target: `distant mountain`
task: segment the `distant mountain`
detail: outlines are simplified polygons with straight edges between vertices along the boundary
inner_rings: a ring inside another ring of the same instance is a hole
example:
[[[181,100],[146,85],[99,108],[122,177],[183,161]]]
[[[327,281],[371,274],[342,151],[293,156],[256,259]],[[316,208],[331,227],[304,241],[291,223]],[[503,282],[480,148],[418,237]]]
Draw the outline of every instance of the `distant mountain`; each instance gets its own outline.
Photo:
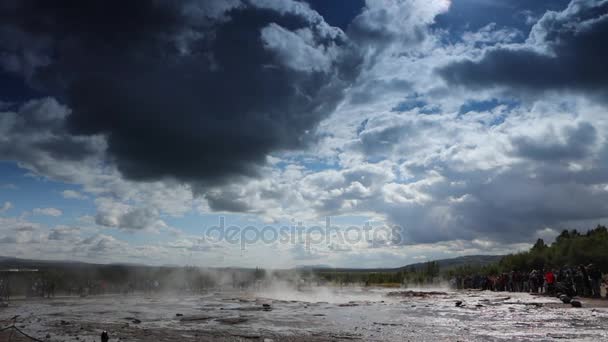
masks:
[[[34,260],[0,256],[0,269],[15,268],[37,268],[60,267],[86,267],[90,266],[103,267],[111,267],[116,266],[145,268],[149,266],[138,264],[95,264],[76,261],[54,260]],[[448,259],[434,260],[439,266],[441,270],[444,270],[468,265],[473,266],[483,266],[500,261],[503,256],[499,255],[472,255],[470,256],[465,256]],[[331,268],[330,266],[322,264],[316,265],[300,265],[295,267],[296,270],[312,270],[323,271],[346,272],[394,272],[415,269],[417,270],[425,268],[428,262],[421,262],[397,268],[378,268],[372,269],[350,268]],[[169,265],[160,267],[178,268],[181,266],[174,266]],[[222,269],[239,269],[244,270],[248,268],[219,268]]]
[[[433,260],[408,265],[396,268],[370,268],[366,269],[360,268],[330,268],[324,267],[314,268],[314,270],[325,272],[396,272],[406,270],[417,270],[424,269],[429,261],[438,263],[441,271],[468,265],[471,266],[485,266],[499,261],[504,257],[501,255],[472,255],[470,256],[465,256],[447,259]]]
[[[87,263],[75,261],[65,260],[43,260],[21,259],[13,257],[8,257],[0,256],[0,269],[19,268],[41,268],[60,267],[71,266],[71,267],[78,266],[83,266],[88,265]]]
[[[317,265],[298,265],[294,268],[296,269],[299,270],[313,270],[326,269],[330,269],[331,267],[331,266],[323,264],[319,264]]]
[[[473,255],[469,256],[463,256],[454,258],[446,259],[434,260],[439,266],[441,270],[451,269],[463,266],[485,266],[494,263],[498,262],[505,256],[501,255]],[[416,269],[416,270],[424,268],[428,262],[422,262],[418,263],[412,264],[399,268],[400,270],[407,269]]]
[[[0,256],[0,269],[17,268],[42,268],[65,267],[89,267],[93,266],[98,267],[111,267],[115,266],[134,267],[145,267],[145,265],[133,263],[111,263],[109,264],[93,263],[69,260],[45,260],[23,259],[12,257]]]

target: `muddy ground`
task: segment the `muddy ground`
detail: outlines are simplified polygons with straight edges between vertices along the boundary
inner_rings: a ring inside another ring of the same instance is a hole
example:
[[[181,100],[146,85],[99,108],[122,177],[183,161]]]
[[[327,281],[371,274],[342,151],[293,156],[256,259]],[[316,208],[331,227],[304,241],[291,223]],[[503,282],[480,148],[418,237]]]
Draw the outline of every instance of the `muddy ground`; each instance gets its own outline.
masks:
[[[22,299],[11,301],[8,307],[0,308],[0,328],[10,325],[14,316],[15,325],[29,335],[45,341],[100,341],[101,331],[108,330],[112,341],[350,341],[518,341],[542,340],[608,341],[608,300],[582,300],[583,308],[575,308],[561,303],[559,299],[518,293],[501,293],[470,291],[398,292],[380,289],[341,289],[323,288],[304,291],[216,292],[200,295],[111,295],[86,297],[60,297],[52,299]],[[0,333],[0,341],[8,341],[12,329]],[[13,331],[10,341],[29,341]]]

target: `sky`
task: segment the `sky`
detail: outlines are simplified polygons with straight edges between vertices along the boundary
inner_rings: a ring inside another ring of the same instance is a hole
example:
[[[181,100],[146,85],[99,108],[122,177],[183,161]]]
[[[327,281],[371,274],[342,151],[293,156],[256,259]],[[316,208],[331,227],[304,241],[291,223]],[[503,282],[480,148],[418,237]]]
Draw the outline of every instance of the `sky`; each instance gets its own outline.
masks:
[[[364,1],[278,0],[95,1],[91,2],[11,0],[0,3],[0,255],[24,258],[160,265],[228,266],[282,268],[309,265],[341,267],[395,267],[429,260],[476,254],[503,254],[526,250],[538,237],[550,242],[563,229],[587,230],[608,221],[608,62],[608,0],[368,0]]]

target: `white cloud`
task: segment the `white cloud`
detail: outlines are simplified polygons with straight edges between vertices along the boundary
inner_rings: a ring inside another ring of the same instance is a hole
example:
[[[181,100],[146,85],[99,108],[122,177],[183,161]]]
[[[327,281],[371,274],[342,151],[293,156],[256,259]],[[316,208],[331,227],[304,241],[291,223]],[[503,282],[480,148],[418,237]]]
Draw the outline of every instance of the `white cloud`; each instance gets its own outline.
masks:
[[[11,202],[6,201],[1,207],[0,205],[0,214],[6,212],[12,208],[13,208],[13,206]]]
[[[153,208],[147,207],[136,207],[105,197],[100,197],[95,201],[97,206],[97,214],[95,218],[95,223],[101,226],[137,231],[142,230],[149,232],[158,232],[159,230],[169,228],[167,224],[161,219],[159,211]]]
[[[338,52],[336,46],[332,45],[327,48],[317,44],[312,37],[313,33],[308,29],[303,29],[297,32],[290,31],[276,24],[272,23],[261,30],[261,36],[266,48],[276,53],[283,64],[295,70],[311,72],[318,71],[326,72],[330,70],[333,60]]]
[[[50,207],[48,208],[37,208],[33,209],[33,213],[37,215],[44,215],[48,216],[57,217],[61,216],[63,213],[62,211],[56,208],[52,208]]]
[[[77,199],[82,200],[87,198],[86,196],[77,191],[71,190],[65,190],[61,193],[64,198],[69,199]]]

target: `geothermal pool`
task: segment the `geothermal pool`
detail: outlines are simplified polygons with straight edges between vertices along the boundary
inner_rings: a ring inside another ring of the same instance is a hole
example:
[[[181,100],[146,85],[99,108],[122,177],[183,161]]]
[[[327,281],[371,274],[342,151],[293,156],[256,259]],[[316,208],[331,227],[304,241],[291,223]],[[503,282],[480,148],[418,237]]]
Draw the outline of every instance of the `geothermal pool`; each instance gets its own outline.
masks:
[[[8,307],[0,308],[0,323],[2,327],[12,324],[10,319],[18,314],[15,325],[28,334],[45,341],[98,341],[102,330],[108,330],[111,341],[350,341],[480,341],[545,340],[608,341],[608,310],[602,302],[582,300],[584,308],[573,308],[554,298],[534,296],[521,293],[501,293],[470,291],[445,291],[441,293],[406,293],[388,296],[389,292],[402,290],[347,288],[316,288],[302,291],[275,289],[254,292],[248,291],[221,291],[200,295],[110,295],[85,297],[64,297],[37,300],[25,299],[12,301]],[[0,341],[7,340],[8,330],[0,334]],[[15,332],[11,341],[28,341],[18,338]],[[462,301],[460,308],[455,305],[456,301]]]

